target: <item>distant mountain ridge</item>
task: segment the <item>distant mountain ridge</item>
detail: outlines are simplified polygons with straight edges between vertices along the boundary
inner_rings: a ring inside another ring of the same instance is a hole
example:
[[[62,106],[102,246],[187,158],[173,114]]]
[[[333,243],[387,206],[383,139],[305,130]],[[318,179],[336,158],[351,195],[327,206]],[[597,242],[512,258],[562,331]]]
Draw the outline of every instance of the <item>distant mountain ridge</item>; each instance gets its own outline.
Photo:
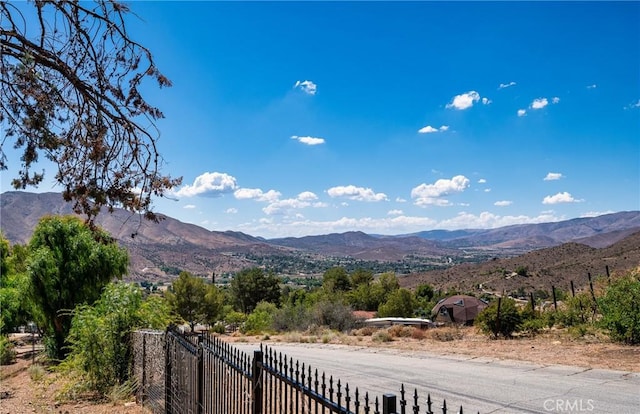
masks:
[[[234,231],[212,231],[164,216],[160,223],[151,223],[134,214],[118,209],[111,214],[105,213],[98,216],[96,223],[112,234],[130,252],[130,271],[132,279],[153,278],[167,280],[172,278],[176,269],[186,270],[199,275],[211,274],[213,268],[217,272],[236,271],[255,264],[249,257],[262,256],[286,256],[301,252],[321,256],[351,257],[363,260],[400,261],[409,255],[424,257],[442,257],[459,255],[464,250],[476,250],[514,255],[576,241],[594,248],[607,247],[640,230],[640,211],[622,212],[590,218],[582,218],[553,223],[519,225],[483,230],[478,229],[449,231],[434,230],[405,235],[389,236],[377,236],[355,231],[351,232],[294,238],[265,239]],[[13,191],[0,194],[0,228],[11,243],[27,243],[36,225],[42,216],[49,214],[73,214],[70,204],[64,201],[60,193],[35,193]]]

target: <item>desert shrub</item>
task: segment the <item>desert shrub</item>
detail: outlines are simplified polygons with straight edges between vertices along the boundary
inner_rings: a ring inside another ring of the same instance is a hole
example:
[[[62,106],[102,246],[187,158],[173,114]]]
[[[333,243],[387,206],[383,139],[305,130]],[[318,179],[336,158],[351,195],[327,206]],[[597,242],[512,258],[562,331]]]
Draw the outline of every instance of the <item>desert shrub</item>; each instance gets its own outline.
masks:
[[[640,344],[640,270],[636,270],[612,282],[606,289],[604,295],[599,301],[599,307],[602,317],[600,322],[603,327],[609,331],[612,340],[629,344]]]
[[[31,380],[36,382],[40,381],[44,378],[46,374],[46,370],[45,369],[42,365],[38,364],[33,364],[29,366],[28,371],[29,376]]]
[[[14,348],[14,344],[4,335],[0,335],[0,365],[7,365],[12,363],[15,361],[16,353]]]
[[[502,300],[493,302],[486,308],[481,311],[475,321],[475,323],[483,333],[488,334],[495,338],[502,336],[508,338],[518,329],[521,322],[521,317],[515,302],[512,298],[502,298]],[[498,315],[498,306],[500,303],[500,309]]]
[[[566,299],[561,309],[557,312],[556,321],[558,323],[565,327],[569,327],[587,323],[592,321],[595,314],[595,303],[590,293],[582,292],[573,297]]]
[[[341,302],[321,301],[314,305],[311,311],[313,323],[319,326],[324,326],[342,332],[348,331],[350,329],[355,325],[355,319],[352,313],[352,309],[347,305]]]
[[[377,330],[378,329],[370,326],[366,326],[361,328],[354,331],[353,334],[356,336],[372,336]]]
[[[391,334],[386,330],[379,330],[372,335],[372,340],[375,342],[380,343],[385,342],[389,342],[393,341],[393,338]]]
[[[258,334],[270,331],[273,329],[273,315],[277,309],[273,303],[265,302],[259,302],[251,314],[249,315],[241,328],[241,332],[245,334]]]
[[[378,309],[378,317],[409,317],[413,316],[416,305],[416,301],[412,292],[406,289],[401,288],[394,291],[390,294],[386,302],[380,305]]]
[[[413,339],[420,340],[424,339],[426,335],[425,330],[418,328],[413,327],[411,331],[411,338]]]
[[[414,328],[401,325],[394,325],[389,328],[388,329],[389,334],[393,337],[410,337]]]
[[[425,334],[425,336],[434,340],[443,341],[448,341],[459,340],[464,338],[464,334],[462,329],[456,326],[450,326],[446,327],[440,327],[433,329],[428,330]]]
[[[298,330],[302,331],[307,329],[310,323],[310,312],[303,304],[291,305],[288,304],[277,310],[273,316],[273,328],[277,331],[283,332],[284,331],[293,331]]]

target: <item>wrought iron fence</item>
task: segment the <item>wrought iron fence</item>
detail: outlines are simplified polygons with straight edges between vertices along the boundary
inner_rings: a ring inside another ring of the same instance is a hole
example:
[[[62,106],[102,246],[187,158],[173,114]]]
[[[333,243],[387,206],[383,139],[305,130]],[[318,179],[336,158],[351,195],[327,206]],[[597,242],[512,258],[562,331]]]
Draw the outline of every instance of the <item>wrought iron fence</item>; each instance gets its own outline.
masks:
[[[332,377],[327,378],[324,373],[262,345],[250,356],[218,338],[206,333],[191,335],[183,333],[171,326],[164,336],[164,405],[157,404],[157,396],[147,395],[150,391],[158,389],[158,375],[145,373],[147,367],[135,370],[141,389],[138,399],[155,413],[180,414],[391,414],[432,414],[463,413],[463,407],[450,412],[445,401],[436,408],[429,393],[421,406],[417,388],[411,396],[401,384],[399,397],[392,393],[373,397]],[[145,358],[136,357],[136,364],[145,363]]]

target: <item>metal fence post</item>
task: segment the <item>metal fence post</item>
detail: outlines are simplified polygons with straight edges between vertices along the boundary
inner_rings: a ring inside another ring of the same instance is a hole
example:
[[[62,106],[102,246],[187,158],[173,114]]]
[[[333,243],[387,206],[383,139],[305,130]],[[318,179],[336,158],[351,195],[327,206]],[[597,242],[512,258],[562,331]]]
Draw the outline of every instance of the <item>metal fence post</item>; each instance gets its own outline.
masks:
[[[171,358],[171,353],[170,344],[171,338],[170,331],[168,328],[165,337],[165,401],[165,414],[172,414],[172,400],[171,377],[172,373]]]
[[[252,383],[252,393],[251,397],[252,401],[252,414],[262,414],[263,410],[263,399],[262,376],[262,372],[263,354],[262,350],[255,350],[252,363],[252,375],[251,379]]]
[[[396,408],[396,396],[393,394],[387,393],[389,394],[384,394],[382,398],[382,408],[383,414],[395,414],[397,413]]]
[[[146,399],[146,385],[147,387],[146,380],[146,334],[142,333],[142,372],[140,401],[143,406]]]
[[[198,337],[197,360],[197,413],[202,414],[203,410],[204,400],[204,374],[203,351],[203,335],[201,332]]]

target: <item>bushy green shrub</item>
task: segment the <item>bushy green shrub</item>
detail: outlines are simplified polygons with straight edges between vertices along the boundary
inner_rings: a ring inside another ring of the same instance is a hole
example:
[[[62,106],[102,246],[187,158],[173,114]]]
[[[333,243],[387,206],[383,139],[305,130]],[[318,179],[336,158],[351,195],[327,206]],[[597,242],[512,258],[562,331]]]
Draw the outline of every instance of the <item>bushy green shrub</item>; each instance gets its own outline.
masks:
[[[599,308],[602,315],[601,325],[609,331],[611,337],[614,341],[623,342],[629,344],[640,344],[640,270],[636,270],[612,282],[606,289],[604,295],[599,301]]]
[[[303,331],[307,329],[312,322],[309,309],[302,304],[292,305],[288,304],[277,310],[273,317],[273,328],[277,331],[283,332],[288,331]]]
[[[13,343],[9,341],[9,339],[5,335],[0,335],[0,365],[7,365],[13,363],[15,360],[16,354]]]
[[[240,329],[242,333],[249,334],[258,334],[273,331],[273,316],[277,309],[273,303],[265,302],[259,302],[251,314],[249,314],[246,320]]]
[[[118,282],[107,285],[100,298],[93,306],[83,306],[76,308],[71,325],[69,340],[71,352],[65,363],[68,368],[80,370],[83,384],[87,389],[105,393],[114,386],[124,384],[129,379],[132,350],[129,334],[136,328],[165,329],[171,320],[168,310],[168,306],[156,297],[143,301],[141,290],[136,285]]]
[[[338,301],[333,301],[326,300],[318,302],[314,305],[311,311],[313,324],[320,326],[327,327],[331,329],[343,332],[350,330],[355,324],[355,319],[352,313],[352,309],[347,305]]]
[[[518,329],[522,321],[520,313],[514,300],[510,298],[503,298],[500,301],[496,300],[483,310],[479,314],[475,321],[475,323],[483,333],[488,334],[495,338],[499,336],[507,337],[511,337],[514,332]],[[500,308],[498,314],[498,306],[500,303]]]

